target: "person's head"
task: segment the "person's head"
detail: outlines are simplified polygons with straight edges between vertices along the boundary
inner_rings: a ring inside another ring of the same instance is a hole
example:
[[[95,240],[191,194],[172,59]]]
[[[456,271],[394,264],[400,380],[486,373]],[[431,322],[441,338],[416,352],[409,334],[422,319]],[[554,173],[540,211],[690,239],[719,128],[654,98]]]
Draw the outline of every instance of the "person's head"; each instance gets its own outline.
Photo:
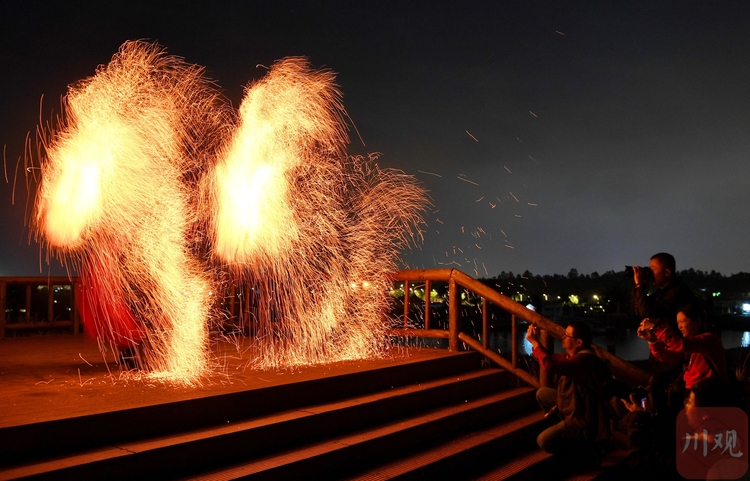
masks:
[[[677,316],[677,324],[680,331],[684,337],[694,336],[707,331],[706,324],[705,314],[701,308],[693,304],[688,304],[678,309]]]
[[[650,268],[653,273],[654,285],[657,287],[664,287],[668,285],[674,276],[676,271],[676,262],[674,257],[670,254],[662,252],[656,254],[651,257],[649,265]]]
[[[728,397],[728,387],[727,383],[716,377],[712,377],[701,380],[693,385],[690,391],[690,399],[694,406],[701,407],[721,407],[727,405]]]
[[[561,341],[563,349],[569,354],[574,354],[585,348],[590,348],[592,341],[592,333],[588,324],[580,321],[573,321],[565,328],[565,333]]]
[[[705,412],[702,408],[722,407],[731,405],[731,397],[729,393],[727,384],[719,378],[714,377],[703,379],[692,386],[685,400],[685,413],[688,419],[689,424],[694,427],[699,425],[705,418]]]

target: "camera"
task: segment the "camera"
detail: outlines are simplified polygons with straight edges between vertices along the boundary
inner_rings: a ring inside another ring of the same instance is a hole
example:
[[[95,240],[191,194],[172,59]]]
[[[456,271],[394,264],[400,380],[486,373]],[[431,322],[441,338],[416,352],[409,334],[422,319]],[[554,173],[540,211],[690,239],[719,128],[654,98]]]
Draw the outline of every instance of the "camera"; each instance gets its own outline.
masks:
[[[645,277],[647,279],[651,279],[653,278],[653,274],[652,270],[648,267],[641,267],[641,271]],[[624,276],[632,278],[634,274],[633,266],[625,266],[625,271]]]
[[[646,388],[642,387],[638,387],[635,391],[635,399],[642,409],[646,410],[648,401],[648,392]]]

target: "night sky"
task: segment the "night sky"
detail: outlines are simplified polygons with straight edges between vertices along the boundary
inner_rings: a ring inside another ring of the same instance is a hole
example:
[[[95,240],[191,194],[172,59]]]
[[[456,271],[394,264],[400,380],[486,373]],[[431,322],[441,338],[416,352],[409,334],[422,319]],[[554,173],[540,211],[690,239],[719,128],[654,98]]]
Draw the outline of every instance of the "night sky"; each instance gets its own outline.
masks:
[[[750,271],[750,112],[750,2],[694,1],[547,1],[349,2],[74,2],[0,1],[0,136],[9,182],[0,184],[0,207],[4,229],[0,241],[0,275],[33,275],[64,272],[55,260],[49,266],[23,223],[29,197],[22,167],[18,171],[14,206],[12,196],[16,165],[41,118],[47,121],[60,112],[60,99],[69,84],[93,74],[98,64],[106,64],[126,39],[155,39],[171,53],[203,66],[237,107],[245,85],[266,73],[264,67],[286,56],[307,56],[315,67],[335,70],[346,108],[359,134],[352,128],[350,154],[381,153],[379,164],[412,173],[429,190],[433,205],[427,212],[424,244],[402,256],[410,268],[457,267],[471,275],[494,276],[503,271],[566,274],[572,267],[583,273],[622,270],[625,264],[645,264],[653,253],[666,250],[676,256],[679,269],[715,270],[724,274]]]

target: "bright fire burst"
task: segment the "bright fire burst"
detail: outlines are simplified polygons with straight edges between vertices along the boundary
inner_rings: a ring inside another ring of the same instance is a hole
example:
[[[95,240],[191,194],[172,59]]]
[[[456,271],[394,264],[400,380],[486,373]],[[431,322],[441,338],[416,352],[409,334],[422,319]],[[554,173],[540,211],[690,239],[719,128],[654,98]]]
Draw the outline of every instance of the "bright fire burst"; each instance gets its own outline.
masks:
[[[144,366],[152,377],[188,384],[196,383],[208,368],[209,326],[223,317],[211,294],[223,291],[227,277],[254,294],[244,301],[254,311],[255,367],[277,367],[379,356],[383,351],[389,272],[395,269],[398,250],[414,240],[427,196],[410,175],[376,166],[375,158],[348,157],[345,148],[348,140],[343,106],[331,72],[312,70],[303,58],[289,58],[276,63],[265,78],[249,86],[237,113],[203,76],[203,69],[167,55],[158,45],[127,41],[107,66],[99,68],[95,76],[70,87],[60,128],[47,133],[34,221],[38,236],[58,255],[74,261],[83,279],[82,315],[88,327],[93,325],[102,345],[139,346]]]

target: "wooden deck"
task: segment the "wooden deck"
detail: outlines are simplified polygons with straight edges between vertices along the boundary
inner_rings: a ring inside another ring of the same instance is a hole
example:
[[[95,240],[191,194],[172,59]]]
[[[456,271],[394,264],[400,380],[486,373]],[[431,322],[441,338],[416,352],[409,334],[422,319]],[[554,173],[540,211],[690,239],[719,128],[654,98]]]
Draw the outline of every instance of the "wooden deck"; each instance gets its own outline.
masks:
[[[57,335],[0,339],[0,427],[13,426],[152,405],[254,389],[380,368],[392,364],[407,363],[425,359],[453,355],[445,350],[412,348],[394,348],[385,359],[338,362],[321,366],[312,366],[280,371],[260,371],[247,368],[249,357],[241,355],[245,348],[229,342],[221,342],[211,348],[217,368],[197,387],[178,387],[122,373],[110,354],[106,360],[100,352],[96,343],[85,336]]]

